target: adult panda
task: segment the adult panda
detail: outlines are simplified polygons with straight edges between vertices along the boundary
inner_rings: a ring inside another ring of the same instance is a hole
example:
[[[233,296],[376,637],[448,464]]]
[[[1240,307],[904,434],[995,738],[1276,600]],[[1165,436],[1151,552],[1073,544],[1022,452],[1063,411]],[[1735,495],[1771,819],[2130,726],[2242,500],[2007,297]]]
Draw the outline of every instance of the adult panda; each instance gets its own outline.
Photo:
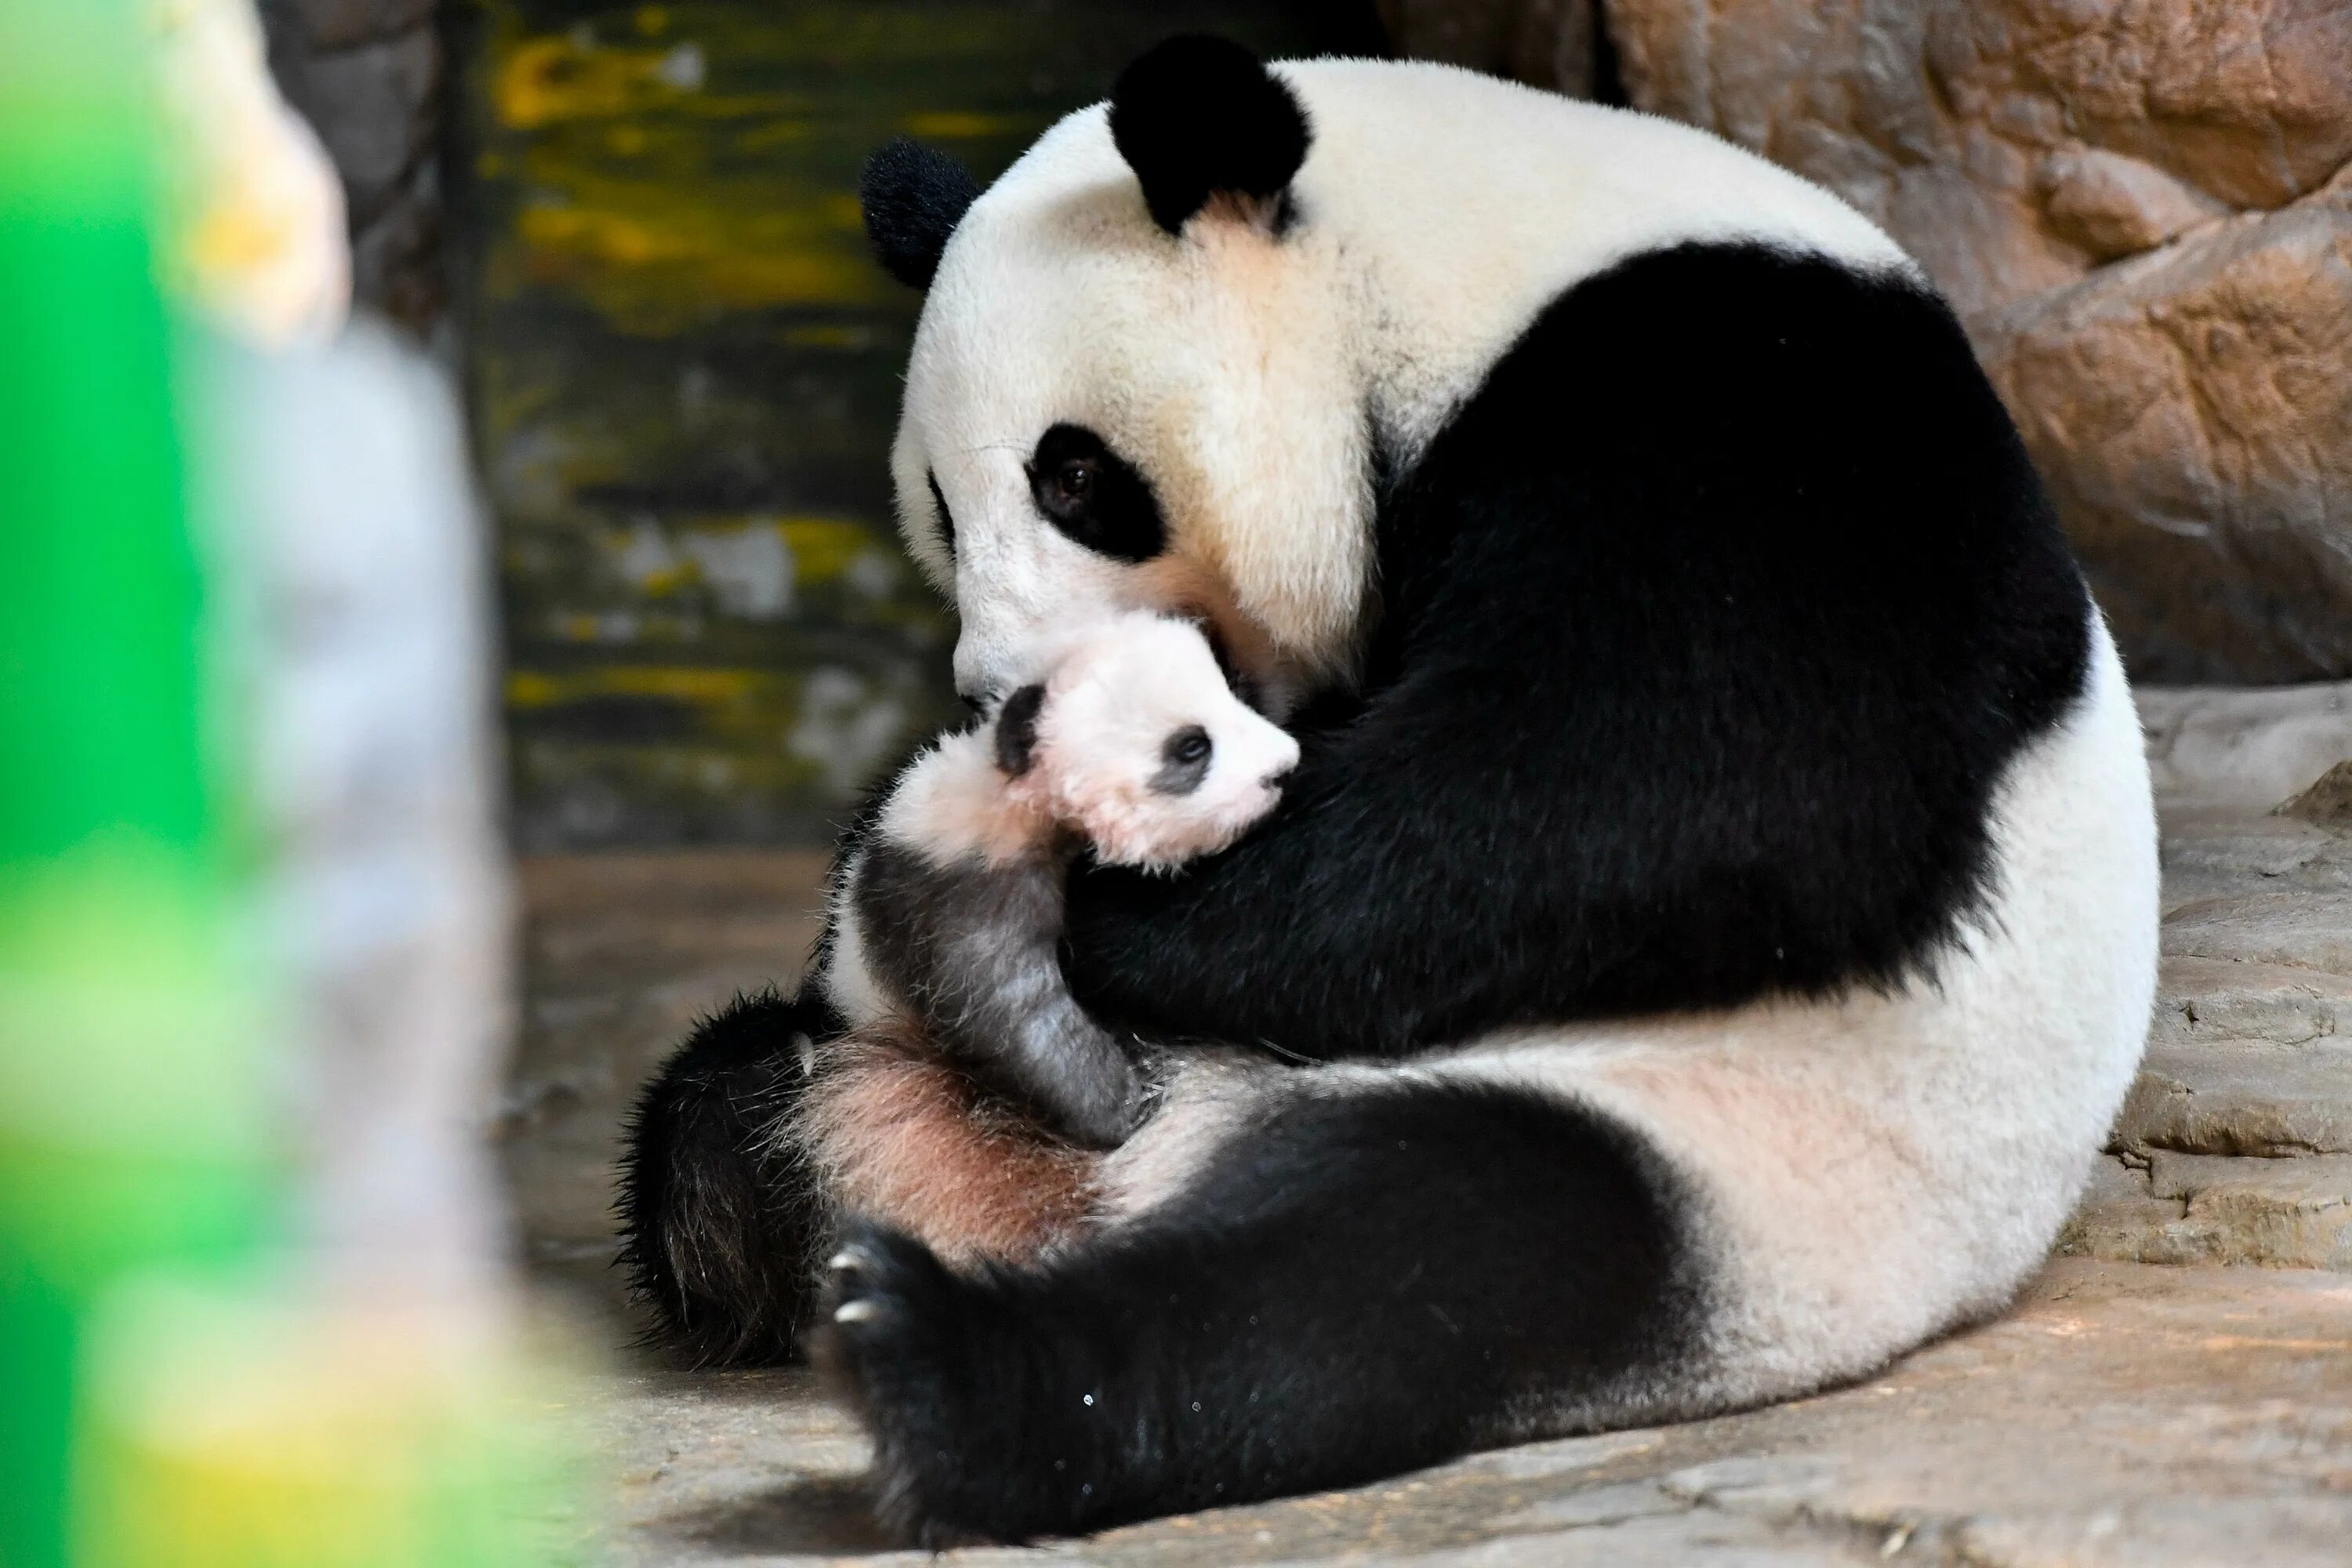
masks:
[[[1102,1163],[1097,1218],[1027,1266],[954,1269],[895,1231],[857,1232],[835,1260],[830,1332],[876,1437],[887,1513],[924,1535],[1021,1538],[1370,1479],[1488,1444],[1753,1405],[1853,1377],[2011,1299],[2066,1215],[2139,1055],[2154,987],[2157,867],[2147,780],[2125,678],[2021,447],[1950,312],[1890,239],[1826,192],[1696,131],[1426,64],[1258,61],[1230,43],[1180,38],[1131,65],[1109,101],[1057,123],[984,195],[945,158],[901,142],[868,171],[868,226],[892,270],[928,288],[892,464],[913,552],[959,605],[958,685],[985,704],[1043,634],[1112,605],[1197,615],[1303,750],[1278,811],[1239,845],[1168,879],[1094,868],[1071,885],[1065,971],[1096,1016],[1169,1044],[1179,1068],[1158,1114]],[[758,1245],[697,1232],[696,1196],[758,1183],[756,1098],[792,1046],[742,1036],[655,1089],[635,1172],[639,1266],[693,1296],[669,1263]],[[819,999],[767,1024],[877,1007],[854,941],[833,944]],[[694,1121],[737,1085],[739,1125]],[[757,1316],[741,1291],[698,1310]]]

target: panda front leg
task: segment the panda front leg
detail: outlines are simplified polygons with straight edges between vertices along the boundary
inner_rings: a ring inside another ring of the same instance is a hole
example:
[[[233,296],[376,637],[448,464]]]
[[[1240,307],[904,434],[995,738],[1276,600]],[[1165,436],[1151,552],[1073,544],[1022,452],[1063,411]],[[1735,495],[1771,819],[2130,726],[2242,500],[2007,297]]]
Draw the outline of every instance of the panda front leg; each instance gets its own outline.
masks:
[[[874,1436],[884,1520],[932,1545],[971,1537],[1010,1541],[1086,1532],[1150,1516],[1361,1482],[1511,1438],[1620,1418],[1695,1352],[1699,1319],[1685,1195],[1641,1142],[1596,1113],[1517,1086],[1407,1079],[1328,1080],[1311,1073],[1280,1085],[1227,1125],[1214,1155],[1161,1202],[1031,1267],[951,1270],[917,1242],[881,1228],[854,1232],[833,1260],[828,1352]]]

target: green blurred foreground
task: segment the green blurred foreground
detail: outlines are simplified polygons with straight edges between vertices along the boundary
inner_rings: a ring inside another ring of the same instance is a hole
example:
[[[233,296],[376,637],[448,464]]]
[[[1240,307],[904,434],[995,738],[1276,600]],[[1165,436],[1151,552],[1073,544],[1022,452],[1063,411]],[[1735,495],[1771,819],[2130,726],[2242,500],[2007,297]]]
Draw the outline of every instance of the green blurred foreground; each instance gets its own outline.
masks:
[[[0,8],[0,1562],[11,1568],[305,1568],[530,1563],[547,1559],[514,1519],[562,1486],[560,1445],[507,1414],[526,1384],[488,1333],[469,1342],[310,1289],[292,1234],[282,1120],[289,1063],[303,1047],[253,930],[256,838],[241,814],[239,706],[215,661],[224,584],[207,583],[189,512],[174,397],[205,398],[154,284],[157,193],[142,27],[162,11],[119,0],[11,0]]]

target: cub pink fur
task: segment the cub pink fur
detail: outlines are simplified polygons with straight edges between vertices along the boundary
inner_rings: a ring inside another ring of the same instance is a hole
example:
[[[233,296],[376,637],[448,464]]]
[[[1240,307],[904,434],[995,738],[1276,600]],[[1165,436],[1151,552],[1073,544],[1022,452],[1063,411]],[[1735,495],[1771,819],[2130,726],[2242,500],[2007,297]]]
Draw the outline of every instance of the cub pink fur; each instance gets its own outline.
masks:
[[[1040,679],[1005,697],[989,721],[944,738],[908,767],[866,847],[845,867],[836,897],[840,941],[828,973],[835,1001],[856,1027],[821,1061],[797,1127],[802,1149],[831,1191],[870,1215],[916,1226],[951,1212],[960,1226],[989,1232],[980,1216],[1005,1204],[1001,1180],[973,1185],[971,1173],[1001,1167],[1008,1127],[1031,1126],[1040,1149],[1111,1148],[1140,1120],[1151,1086],[1131,1043],[1108,1034],[1068,996],[1057,962],[1065,878],[1082,846],[1108,862],[1166,870],[1231,844],[1279,803],[1282,778],[1297,761],[1297,742],[1234,694],[1197,627],[1138,612],[1087,626],[1039,650]],[[1055,1158],[1033,1163],[1056,1192],[1004,1216],[1010,1233],[1038,1234],[1067,1221],[1091,1164]],[[993,1119],[940,1114],[978,1096],[1006,1107]],[[988,1152],[961,1146],[984,1136]]]

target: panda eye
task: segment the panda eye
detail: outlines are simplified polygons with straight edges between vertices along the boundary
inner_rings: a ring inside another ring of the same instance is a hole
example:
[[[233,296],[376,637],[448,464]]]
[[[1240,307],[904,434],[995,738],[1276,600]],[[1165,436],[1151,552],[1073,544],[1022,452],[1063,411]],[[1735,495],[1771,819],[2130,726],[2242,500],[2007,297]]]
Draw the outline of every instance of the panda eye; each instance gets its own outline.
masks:
[[[1166,749],[1166,760],[1187,764],[1197,763],[1207,758],[1213,752],[1213,743],[1203,730],[1198,727],[1191,727],[1171,739]]]
[[[1161,553],[1167,544],[1165,525],[1150,483],[1094,432],[1078,426],[1059,423],[1044,432],[1027,466],[1034,502],[1043,517],[1064,535],[1088,550],[1121,561],[1139,563]]]

